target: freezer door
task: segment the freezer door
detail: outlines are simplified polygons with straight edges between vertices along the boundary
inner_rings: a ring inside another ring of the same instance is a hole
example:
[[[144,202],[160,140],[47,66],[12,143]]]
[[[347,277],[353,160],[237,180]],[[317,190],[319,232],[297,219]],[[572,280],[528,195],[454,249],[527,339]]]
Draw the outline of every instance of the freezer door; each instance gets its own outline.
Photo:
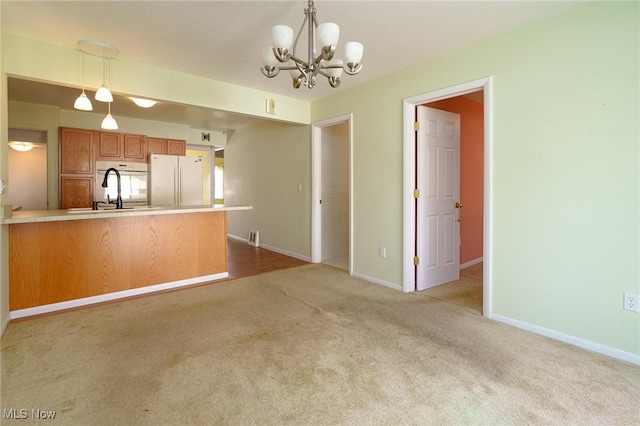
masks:
[[[149,160],[149,180],[148,187],[150,203],[153,206],[178,206],[178,161],[176,156],[151,154]]]
[[[203,182],[202,157],[189,157],[179,156],[179,205],[188,206],[199,206],[203,205]]]

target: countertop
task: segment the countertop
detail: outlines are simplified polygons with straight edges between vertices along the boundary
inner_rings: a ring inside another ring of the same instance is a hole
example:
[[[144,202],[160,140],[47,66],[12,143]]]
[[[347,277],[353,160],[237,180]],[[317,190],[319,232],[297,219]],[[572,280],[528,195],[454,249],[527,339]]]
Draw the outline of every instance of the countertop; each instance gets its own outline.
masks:
[[[103,209],[96,211],[89,208],[83,209],[53,210],[23,211],[14,211],[11,218],[3,218],[1,224],[12,224],[61,221],[94,219],[130,216],[160,215],[173,214],[183,214],[209,212],[222,212],[244,210],[252,210],[253,206],[178,206],[164,207],[148,206],[146,207],[138,207],[131,209]]]

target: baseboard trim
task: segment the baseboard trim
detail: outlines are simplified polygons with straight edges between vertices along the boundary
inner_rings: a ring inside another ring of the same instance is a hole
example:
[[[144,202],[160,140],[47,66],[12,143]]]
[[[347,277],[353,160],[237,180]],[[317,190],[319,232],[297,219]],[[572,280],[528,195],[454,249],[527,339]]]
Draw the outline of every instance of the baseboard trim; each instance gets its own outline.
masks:
[[[228,271],[222,273],[214,274],[154,285],[110,293],[62,302],[29,308],[21,309],[10,312],[10,319],[16,319],[60,311],[80,307],[136,296],[153,293],[166,290],[175,289],[196,284],[228,278]]]
[[[557,340],[594,352],[634,364],[640,365],[640,355],[635,354],[607,346],[591,341],[543,327],[527,323],[519,320],[496,314],[490,314],[489,318],[541,335]]]
[[[0,336],[3,335],[9,323],[11,318],[11,314],[9,312],[8,314],[3,320],[1,325]]]
[[[288,251],[262,243],[261,242],[259,247],[281,254],[294,258],[308,262],[312,262],[310,256],[306,256],[296,253]],[[239,237],[234,235],[228,234],[227,236],[232,239],[242,242],[246,242],[248,244],[249,242],[247,238]]]
[[[477,258],[460,265],[459,268],[462,269],[472,266],[479,263],[483,262],[483,257],[478,257],[480,258]]]
[[[370,282],[375,284],[390,288],[396,290],[401,291],[403,290],[402,285],[395,284],[372,277],[362,274],[354,272],[353,275],[354,277],[362,279]]]

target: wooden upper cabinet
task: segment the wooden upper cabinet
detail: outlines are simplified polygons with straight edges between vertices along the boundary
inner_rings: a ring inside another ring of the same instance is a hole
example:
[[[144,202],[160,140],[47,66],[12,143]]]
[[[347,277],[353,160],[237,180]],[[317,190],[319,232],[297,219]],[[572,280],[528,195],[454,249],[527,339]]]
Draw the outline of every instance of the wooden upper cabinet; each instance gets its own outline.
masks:
[[[151,138],[147,137],[147,149],[149,154],[179,155],[184,156],[186,153],[186,141],[184,140],[167,139],[157,138]]]
[[[108,132],[99,132],[96,153],[96,160],[114,161],[123,160],[138,162],[146,162],[147,156],[147,143],[145,135],[127,134]]]
[[[98,132],[97,154],[96,157],[97,160],[118,160],[123,158],[123,153],[122,146],[123,136],[121,133],[103,132]]]
[[[94,155],[93,136],[94,132],[92,130],[69,128],[59,128],[59,150],[60,174],[93,174]]]
[[[186,141],[182,140],[178,140],[168,139],[167,142],[167,155],[179,155],[183,156],[186,155]]]
[[[123,153],[125,159],[133,159],[137,160],[146,161],[147,157],[147,140],[146,136],[142,135],[129,134],[125,134],[123,142]]]
[[[147,146],[148,154],[167,154],[167,140],[158,138],[151,138],[147,137]]]

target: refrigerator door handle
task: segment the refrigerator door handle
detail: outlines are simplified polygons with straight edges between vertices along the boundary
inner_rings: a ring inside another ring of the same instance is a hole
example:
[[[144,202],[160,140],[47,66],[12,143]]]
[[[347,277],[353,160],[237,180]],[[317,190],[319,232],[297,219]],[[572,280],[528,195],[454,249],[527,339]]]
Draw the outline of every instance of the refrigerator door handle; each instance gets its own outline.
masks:
[[[174,174],[173,179],[174,183],[173,187],[174,191],[174,205],[177,205],[177,197],[178,183],[177,181],[178,177],[177,173],[177,169],[178,168],[174,167]]]
[[[179,190],[179,204],[177,205],[182,205],[183,203],[182,185],[183,177],[183,169],[184,168],[180,167],[179,172],[180,172],[179,177],[179,182],[178,186]]]

